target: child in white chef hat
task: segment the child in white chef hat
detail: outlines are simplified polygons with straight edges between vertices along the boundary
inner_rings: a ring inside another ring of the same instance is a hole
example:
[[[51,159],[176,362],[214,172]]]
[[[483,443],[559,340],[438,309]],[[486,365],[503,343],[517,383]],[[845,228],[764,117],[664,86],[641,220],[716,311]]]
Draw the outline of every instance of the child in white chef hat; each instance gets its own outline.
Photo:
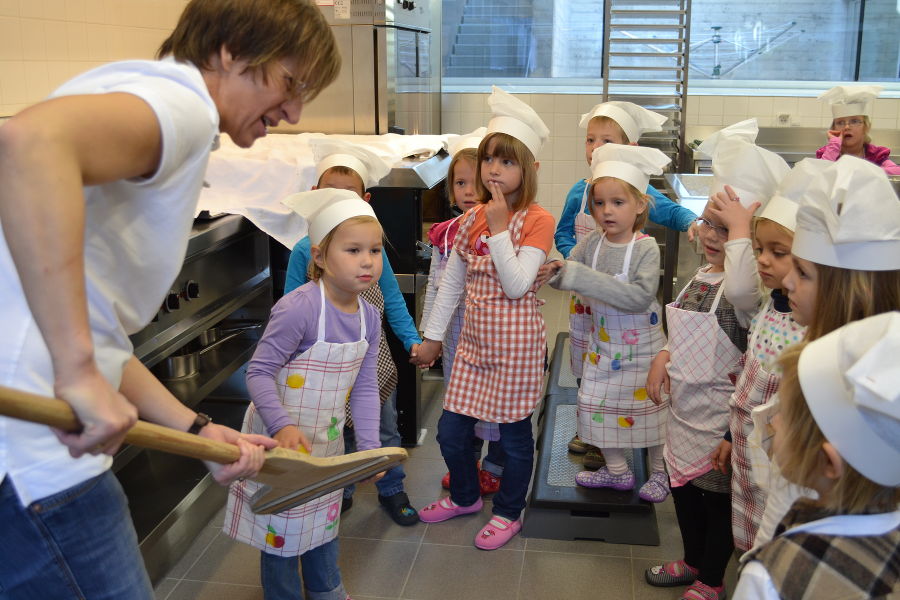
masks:
[[[830,103],[833,117],[828,134],[828,143],[817,150],[816,157],[833,162],[845,154],[862,158],[883,168],[888,175],[900,175],[900,167],[890,159],[891,149],[872,144],[869,136],[872,124],[870,117],[875,98],[879,95],[883,88],[876,85],[868,85],[846,86],[842,85],[831,88],[818,97]]]
[[[668,403],[654,404],[647,399],[646,380],[651,361],[665,344],[661,309],[656,299],[659,282],[660,253],[655,239],[639,232],[647,220],[650,199],[645,192],[651,175],[660,175],[670,159],[657,149],[608,143],[594,149],[591,165],[591,181],[588,194],[592,218],[599,226],[574,247],[568,261],[554,261],[547,267],[557,272],[549,281],[554,288],[574,291],[581,295],[590,308],[591,323],[586,351],[582,356],[583,374],[579,388],[577,433],[580,440],[601,450],[607,464],[595,471],[582,471],[576,475],[576,482],[584,487],[632,490],[636,477],[627,465],[625,451],[634,448],[648,448],[651,476],[639,489],[639,498],[652,502],[662,502],[669,496],[669,482],[662,459]]]
[[[813,341],[790,347],[781,359],[784,370],[775,429],[774,458],[787,480],[816,492],[818,499],[802,498],[794,503],[779,525],[774,539],[748,553],[733,599],[738,600],[799,600],[825,598],[893,598],[900,586],[900,446],[900,312],[894,311],[854,321]]]
[[[247,385],[252,401],[244,420],[242,431],[264,432],[276,439],[281,447],[304,450],[314,456],[344,455],[344,441],[341,433],[348,406],[355,423],[358,446],[364,450],[379,447],[379,405],[376,367],[381,330],[379,312],[360,296],[380,275],[383,231],[371,207],[353,192],[334,188],[292,195],[283,202],[308,221],[314,266],[310,269],[313,280],[281,298],[272,309],[271,316],[247,369]],[[253,514],[249,503],[260,485],[249,480],[237,482],[230,488],[224,527],[225,534],[261,550],[261,577],[265,598],[347,598],[338,566],[338,530],[342,491],[338,490],[298,507],[274,515]]]
[[[367,189],[376,185],[391,170],[385,160],[364,146],[331,137],[311,138],[310,145],[316,165],[317,183],[312,189],[342,189],[351,191],[367,202],[371,199]],[[421,342],[414,321],[410,315],[386,253],[381,253],[382,267],[381,275],[374,284],[362,292],[362,297],[377,308],[398,338],[412,355]],[[401,439],[397,424],[396,396],[398,373],[383,330],[379,343],[378,377],[380,398],[382,404],[380,438],[383,447],[400,447]],[[406,526],[418,524],[418,515],[405,492],[403,483],[405,472],[402,465],[395,465],[377,484],[379,501],[396,523]],[[310,237],[304,237],[292,248],[286,275],[285,294],[308,282],[308,269],[311,265]],[[355,450],[353,422],[348,412],[347,426],[345,430],[348,452]],[[343,511],[352,505],[355,484],[344,489]]]

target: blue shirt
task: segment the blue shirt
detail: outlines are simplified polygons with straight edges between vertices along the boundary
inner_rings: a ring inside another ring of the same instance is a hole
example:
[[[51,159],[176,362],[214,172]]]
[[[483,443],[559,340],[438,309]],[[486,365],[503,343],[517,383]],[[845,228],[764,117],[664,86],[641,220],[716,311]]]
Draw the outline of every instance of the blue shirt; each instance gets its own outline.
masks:
[[[412,346],[422,342],[399,288],[396,277],[390,264],[386,252],[382,252],[383,262],[383,271],[378,282],[384,298],[384,313],[393,332],[403,344],[407,351],[411,350]],[[308,281],[308,266],[311,255],[311,241],[307,235],[299,241],[291,251],[286,274],[285,295]]]
[[[675,229],[679,231],[687,231],[691,223],[698,217],[692,211],[674,202],[649,185],[646,192],[652,199],[648,216],[650,221],[671,229]],[[580,208],[587,181],[583,179],[576,182],[568,193],[565,204],[554,236],[556,249],[566,258],[576,243],[574,229],[576,216]],[[588,201],[585,205],[585,213],[590,215],[590,204]]]

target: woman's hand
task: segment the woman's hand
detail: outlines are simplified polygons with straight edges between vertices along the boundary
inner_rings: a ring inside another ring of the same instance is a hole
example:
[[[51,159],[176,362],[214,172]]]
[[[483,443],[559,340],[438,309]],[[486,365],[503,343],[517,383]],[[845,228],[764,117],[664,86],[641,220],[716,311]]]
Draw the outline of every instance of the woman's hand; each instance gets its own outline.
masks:
[[[299,451],[301,447],[305,449],[307,453],[311,453],[312,449],[311,444],[301,430],[296,425],[287,425],[277,432],[273,437],[278,442],[278,446],[292,450]]]
[[[535,282],[539,288],[545,284],[551,279],[556,276],[557,273],[565,268],[565,261],[555,259],[539,267]]]
[[[488,181],[487,186],[488,191],[492,194],[492,197],[485,206],[484,212],[491,235],[497,235],[507,230],[509,219],[509,209],[504,196],[497,183]]]
[[[727,475],[730,468],[730,460],[732,445],[732,443],[723,439],[715,450],[712,455],[712,463],[713,469],[721,472]]]
[[[758,202],[754,202],[748,207],[744,206],[731,186],[725,185],[725,192],[718,192],[711,198],[709,210],[729,232],[728,239],[731,240],[751,237],[751,223],[754,212],[762,205]]]
[[[648,375],[646,387],[648,395],[653,403],[660,406],[664,401],[663,392],[667,395],[670,394],[670,380],[667,372],[666,365],[669,361],[670,355],[669,351],[664,350],[659,352],[652,362]]]
[[[694,242],[699,232],[699,227],[696,220],[692,222],[687,231],[688,239],[689,242]]]
[[[422,344],[418,345],[416,356],[410,359],[410,362],[422,369],[429,368],[440,355],[442,343],[438,341],[425,339]]]
[[[243,434],[233,429],[213,423],[210,423],[201,429],[198,435],[211,440],[237,445],[241,453],[240,459],[230,464],[224,465],[214,462],[204,461],[215,480],[222,485],[227,485],[237,479],[255,477],[264,464],[265,458],[265,450],[278,446],[278,441],[265,436],[253,434]]]

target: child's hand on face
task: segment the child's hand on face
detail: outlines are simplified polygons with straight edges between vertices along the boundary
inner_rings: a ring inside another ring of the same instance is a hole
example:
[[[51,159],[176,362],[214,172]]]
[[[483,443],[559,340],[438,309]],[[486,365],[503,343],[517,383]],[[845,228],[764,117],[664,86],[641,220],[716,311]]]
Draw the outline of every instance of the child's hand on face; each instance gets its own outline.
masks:
[[[670,381],[666,367],[670,357],[669,351],[664,350],[659,352],[652,362],[648,375],[646,388],[649,396],[652,402],[657,405],[661,405],[664,400],[663,393],[670,394]]]
[[[840,139],[843,143],[843,134],[844,130],[842,129],[832,129],[828,131],[828,136],[831,137],[836,137]]]
[[[712,455],[712,465],[713,469],[721,472],[727,475],[730,468],[730,460],[732,445],[732,443],[723,439]]]
[[[305,449],[307,453],[311,453],[312,449],[310,443],[302,432],[297,426],[291,425],[287,425],[276,433],[273,437],[278,443],[278,447],[286,448],[292,450],[300,450],[301,445]]]
[[[485,215],[491,235],[496,235],[506,231],[509,220],[509,210],[504,196],[497,183],[488,181],[487,186],[488,191],[492,194],[492,198],[485,206]]]
[[[709,209],[712,214],[729,232],[729,240],[751,238],[751,223],[754,212],[762,205],[758,202],[754,202],[748,207],[744,206],[737,195],[731,187],[726,185],[725,192],[719,192],[711,198]]]
[[[538,270],[536,281],[538,287],[541,287],[545,284],[560,271],[565,268],[565,262],[557,259],[555,259],[541,266]]]

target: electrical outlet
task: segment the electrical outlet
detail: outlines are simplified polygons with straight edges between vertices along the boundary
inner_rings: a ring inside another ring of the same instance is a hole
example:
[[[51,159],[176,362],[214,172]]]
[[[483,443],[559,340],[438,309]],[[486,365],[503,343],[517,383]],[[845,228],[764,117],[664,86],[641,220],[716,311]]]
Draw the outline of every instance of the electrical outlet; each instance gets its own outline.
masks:
[[[787,127],[791,125],[791,115],[787,113],[782,113],[777,115],[777,122],[779,126]]]

